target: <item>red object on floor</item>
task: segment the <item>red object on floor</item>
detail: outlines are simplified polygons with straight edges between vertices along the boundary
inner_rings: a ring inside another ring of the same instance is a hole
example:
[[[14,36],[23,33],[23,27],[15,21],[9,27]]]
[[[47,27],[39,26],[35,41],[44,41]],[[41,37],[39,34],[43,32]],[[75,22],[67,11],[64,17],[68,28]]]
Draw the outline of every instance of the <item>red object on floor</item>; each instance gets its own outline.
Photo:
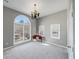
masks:
[[[36,34],[37,35],[33,35],[32,38],[37,40],[37,36],[39,39],[40,40],[42,41],[44,38],[42,35]]]
[[[37,36],[39,39],[42,39],[42,36],[40,35],[33,35],[33,39],[36,39]]]

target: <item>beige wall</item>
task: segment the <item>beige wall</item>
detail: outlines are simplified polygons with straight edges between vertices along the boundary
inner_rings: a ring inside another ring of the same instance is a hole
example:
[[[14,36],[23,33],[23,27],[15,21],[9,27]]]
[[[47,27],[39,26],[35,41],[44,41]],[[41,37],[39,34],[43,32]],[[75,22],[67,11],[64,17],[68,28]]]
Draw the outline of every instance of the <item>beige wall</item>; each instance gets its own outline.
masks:
[[[47,42],[53,43],[66,46],[67,44],[67,10],[63,10],[63,11],[58,12],[54,14],[49,15],[42,18],[41,18],[39,22],[40,22],[39,25],[44,25],[45,27],[45,34]],[[50,24],[60,24],[60,39],[52,39],[50,36]]]
[[[46,34],[45,32],[47,42],[51,42],[52,44],[52,42],[58,44],[66,46],[67,42],[67,12],[68,11],[65,10],[61,11],[57,13],[43,17],[44,18],[40,18],[39,25],[45,25],[45,30]],[[15,26],[13,24],[15,17],[19,15],[23,15],[24,14],[13,10],[6,7],[4,7],[3,10],[3,29],[4,27],[3,32],[4,30],[3,35],[4,33],[3,38],[3,47],[5,48],[13,45],[13,28],[14,30],[13,26]],[[50,24],[60,24],[61,26],[61,35],[59,36],[61,36],[60,40],[56,39],[51,39],[50,36]],[[32,34],[36,33],[36,23],[35,22],[37,21],[33,20],[30,19],[32,27],[32,32],[31,30]]]
[[[14,20],[16,16],[20,15],[24,15],[24,14],[11,9],[7,8],[8,7],[3,7],[3,46],[4,48],[8,47],[13,46],[13,31],[14,27],[13,29],[14,25]],[[31,18],[27,17],[30,19],[31,23],[32,31],[31,31],[33,35],[36,31],[36,22],[35,24],[36,21],[35,20],[31,20]]]

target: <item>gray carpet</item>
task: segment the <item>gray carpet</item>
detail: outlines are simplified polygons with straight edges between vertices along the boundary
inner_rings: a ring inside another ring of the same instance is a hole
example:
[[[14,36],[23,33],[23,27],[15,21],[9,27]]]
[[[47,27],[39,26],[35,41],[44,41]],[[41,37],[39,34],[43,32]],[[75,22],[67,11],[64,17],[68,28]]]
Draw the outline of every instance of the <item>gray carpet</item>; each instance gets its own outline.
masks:
[[[39,42],[32,42],[28,43],[21,45],[15,47],[8,50],[4,52],[3,59],[68,59],[68,57],[66,49],[57,47],[53,45],[46,44],[42,43],[42,44]]]

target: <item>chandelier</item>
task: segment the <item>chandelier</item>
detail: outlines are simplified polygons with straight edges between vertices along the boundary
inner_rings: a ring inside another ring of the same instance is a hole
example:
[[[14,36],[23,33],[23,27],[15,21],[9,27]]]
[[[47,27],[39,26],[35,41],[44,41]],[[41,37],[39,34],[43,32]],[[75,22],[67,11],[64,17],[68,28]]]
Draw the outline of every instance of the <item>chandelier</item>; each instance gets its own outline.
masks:
[[[35,4],[34,5],[34,9],[35,10],[31,11],[31,18],[36,19],[38,19],[40,14],[37,9],[36,7],[38,6]]]

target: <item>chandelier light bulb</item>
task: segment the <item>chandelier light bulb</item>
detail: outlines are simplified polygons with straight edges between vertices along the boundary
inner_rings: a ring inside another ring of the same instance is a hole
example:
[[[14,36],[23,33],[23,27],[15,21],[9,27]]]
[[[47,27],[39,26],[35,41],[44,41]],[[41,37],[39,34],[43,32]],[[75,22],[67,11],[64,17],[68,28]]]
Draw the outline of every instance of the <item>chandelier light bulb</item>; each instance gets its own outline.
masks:
[[[38,19],[40,14],[37,9],[37,4],[34,4],[34,9],[35,10],[31,11],[31,18],[37,19],[37,17]]]

